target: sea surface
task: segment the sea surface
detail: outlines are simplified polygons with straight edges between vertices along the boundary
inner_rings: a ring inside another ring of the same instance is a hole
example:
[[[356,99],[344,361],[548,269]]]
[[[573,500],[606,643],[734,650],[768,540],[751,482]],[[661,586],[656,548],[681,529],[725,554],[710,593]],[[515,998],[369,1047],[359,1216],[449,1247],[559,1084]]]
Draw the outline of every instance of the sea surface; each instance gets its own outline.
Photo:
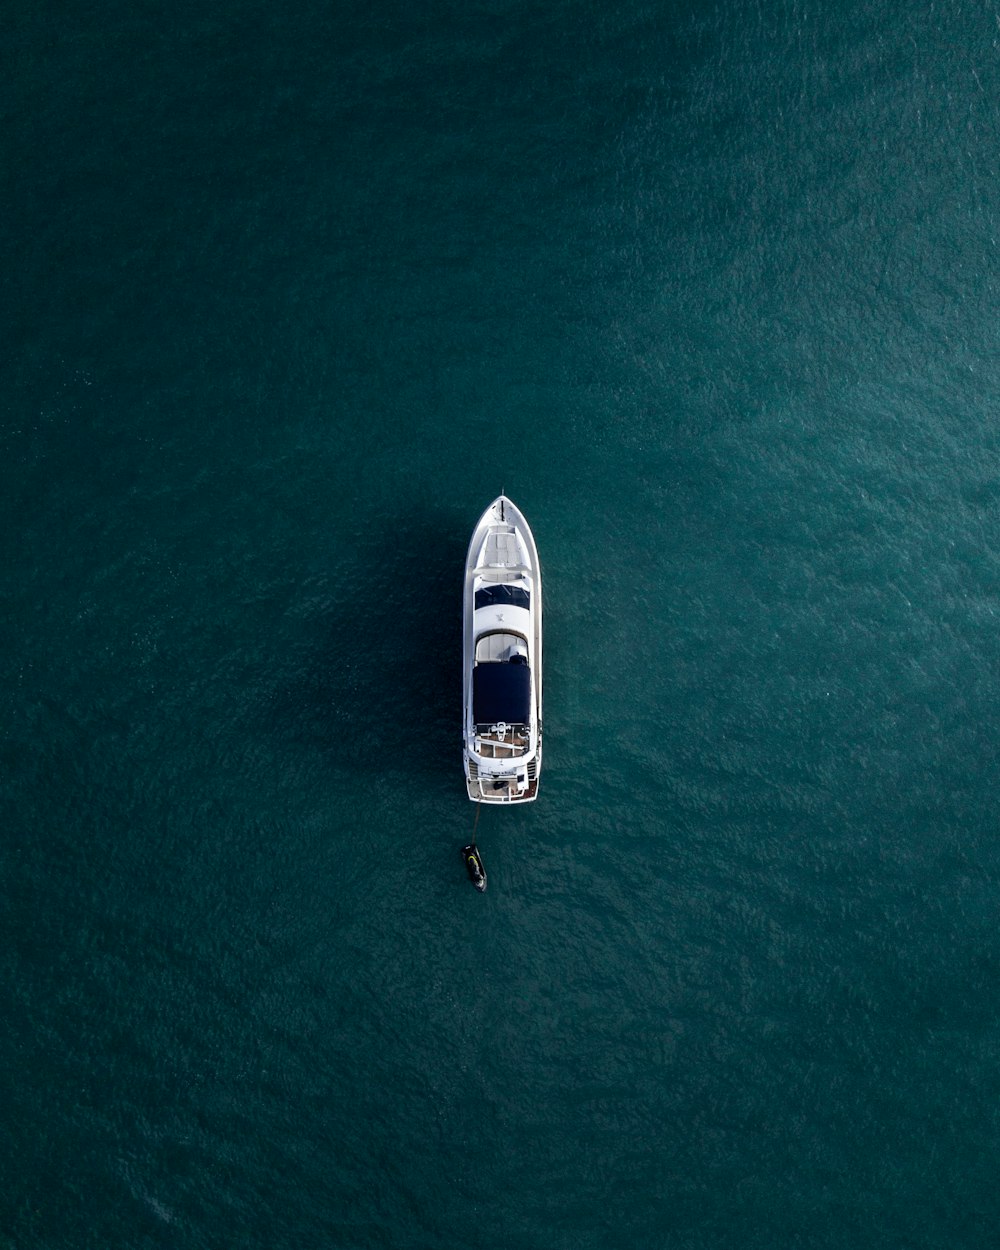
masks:
[[[11,0],[0,57],[0,543],[0,1248],[10,1250],[986,1250],[1000,1239],[1000,406],[1000,11],[994,3],[445,0],[315,3]],[[474,521],[503,488],[532,522],[545,576],[545,760],[537,804],[480,813],[488,893],[471,890],[459,854],[476,816],[463,791],[460,730],[461,570]]]

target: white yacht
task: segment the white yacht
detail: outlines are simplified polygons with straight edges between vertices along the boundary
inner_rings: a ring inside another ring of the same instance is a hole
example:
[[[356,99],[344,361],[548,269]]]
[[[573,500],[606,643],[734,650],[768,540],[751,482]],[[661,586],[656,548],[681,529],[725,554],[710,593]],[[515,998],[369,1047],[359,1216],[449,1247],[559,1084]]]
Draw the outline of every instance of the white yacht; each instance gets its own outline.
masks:
[[[505,804],[531,801],[536,799],[542,752],[542,601],[540,568],[534,539],[524,516],[504,494],[488,506],[473,532],[466,563],[464,597],[464,761],[468,795],[472,801]]]

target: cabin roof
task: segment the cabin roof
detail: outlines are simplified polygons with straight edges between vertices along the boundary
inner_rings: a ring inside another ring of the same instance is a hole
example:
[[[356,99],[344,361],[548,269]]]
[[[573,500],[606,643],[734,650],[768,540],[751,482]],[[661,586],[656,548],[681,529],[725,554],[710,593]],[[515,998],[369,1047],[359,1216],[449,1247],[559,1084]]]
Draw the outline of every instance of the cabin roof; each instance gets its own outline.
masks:
[[[473,723],[478,724],[491,724],[503,721],[509,724],[526,724],[530,722],[530,670],[527,663],[487,662],[477,664],[473,671]]]

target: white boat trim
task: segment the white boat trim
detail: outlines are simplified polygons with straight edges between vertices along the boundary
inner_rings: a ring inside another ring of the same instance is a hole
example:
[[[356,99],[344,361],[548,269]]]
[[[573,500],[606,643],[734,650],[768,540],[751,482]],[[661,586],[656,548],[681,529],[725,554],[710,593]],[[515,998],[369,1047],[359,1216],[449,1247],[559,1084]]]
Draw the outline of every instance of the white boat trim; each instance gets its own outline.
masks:
[[[501,804],[531,802],[537,797],[542,751],[542,592],[540,567],[534,537],[521,511],[503,494],[487,507],[474,529],[467,554],[463,603],[463,754],[467,791],[471,801]]]

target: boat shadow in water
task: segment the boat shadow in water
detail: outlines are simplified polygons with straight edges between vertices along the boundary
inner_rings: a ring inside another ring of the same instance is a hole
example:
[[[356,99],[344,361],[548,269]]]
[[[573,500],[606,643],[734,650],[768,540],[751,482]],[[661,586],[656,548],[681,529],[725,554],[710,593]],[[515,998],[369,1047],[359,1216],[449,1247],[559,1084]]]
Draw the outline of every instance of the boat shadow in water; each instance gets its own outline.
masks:
[[[328,754],[335,767],[362,772],[405,774],[425,793],[440,788],[443,794],[461,788],[462,573],[466,543],[464,517],[446,512],[422,510],[419,516],[405,515],[373,532],[357,533],[352,559],[331,565],[329,576],[313,580],[289,609],[292,652],[279,667],[282,671],[272,690],[270,726],[279,738]]]

